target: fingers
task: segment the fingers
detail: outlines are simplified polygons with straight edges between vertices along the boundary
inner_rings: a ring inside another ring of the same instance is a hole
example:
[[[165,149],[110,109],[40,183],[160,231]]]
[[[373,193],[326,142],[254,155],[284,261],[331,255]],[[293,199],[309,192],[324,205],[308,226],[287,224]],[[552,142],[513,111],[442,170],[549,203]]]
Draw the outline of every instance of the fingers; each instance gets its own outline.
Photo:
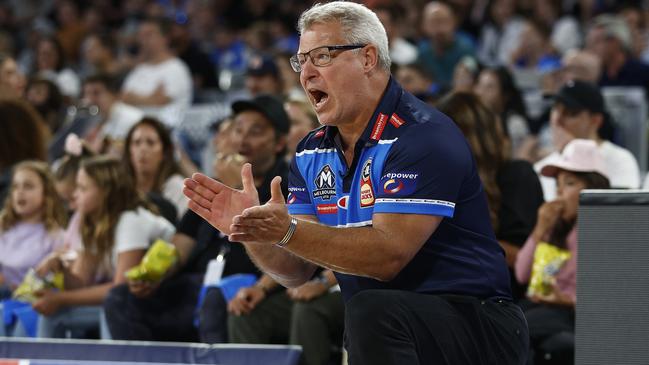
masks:
[[[250,163],[246,163],[242,166],[241,170],[241,174],[243,187],[243,191],[246,193],[256,192],[256,188],[254,183],[254,179],[252,173],[252,168]]]
[[[278,203],[282,204],[285,203],[285,199],[282,192],[281,188],[281,184],[282,178],[279,176],[275,176],[271,182],[271,197],[270,202]]]
[[[195,212],[197,214],[202,218],[207,221],[209,221],[210,211],[209,209],[203,207],[197,203],[192,200],[191,199],[188,203],[188,208]]]

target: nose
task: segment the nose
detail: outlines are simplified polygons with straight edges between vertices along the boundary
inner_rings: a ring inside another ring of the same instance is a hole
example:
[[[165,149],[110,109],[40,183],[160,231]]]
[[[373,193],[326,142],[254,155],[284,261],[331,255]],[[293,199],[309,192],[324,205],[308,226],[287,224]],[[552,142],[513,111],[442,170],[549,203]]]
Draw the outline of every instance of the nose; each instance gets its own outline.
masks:
[[[300,79],[304,82],[309,79],[316,76],[318,74],[317,69],[318,68],[312,64],[310,57],[307,57],[307,60],[301,66]]]

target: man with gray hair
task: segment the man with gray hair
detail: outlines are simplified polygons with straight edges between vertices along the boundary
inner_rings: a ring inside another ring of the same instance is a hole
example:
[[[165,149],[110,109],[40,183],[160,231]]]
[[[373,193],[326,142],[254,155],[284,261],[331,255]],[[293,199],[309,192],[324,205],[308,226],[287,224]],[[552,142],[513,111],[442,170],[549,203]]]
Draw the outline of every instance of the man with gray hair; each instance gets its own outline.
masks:
[[[598,84],[601,86],[638,86],[644,88],[647,95],[649,95],[649,66],[634,58],[631,51],[631,35],[628,26],[621,17],[610,15],[601,15],[594,19],[592,24],[588,32],[586,42],[586,49],[596,54],[602,61],[603,69]]]
[[[289,176],[289,194],[286,201],[280,190],[280,177],[271,182],[272,198],[262,206],[257,198],[249,164],[242,168],[243,190],[236,190],[198,173],[185,181],[185,193],[191,200],[189,207],[227,235],[231,241],[242,242],[257,265],[285,286],[296,287],[309,280],[319,265],[335,272],[345,303],[345,343],[351,364],[524,364],[529,344],[527,325],[520,309],[512,302],[508,273],[503,251],[497,243],[490,222],[486,198],[467,141],[451,119],[404,91],[391,77],[387,35],[376,15],[361,4],[338,1],[314,6],[301,15],[298,25],[300,33],[299,52],[291,58],[291,67],[300,74],[300,81],[323,126],[309,133],[298,145]]]

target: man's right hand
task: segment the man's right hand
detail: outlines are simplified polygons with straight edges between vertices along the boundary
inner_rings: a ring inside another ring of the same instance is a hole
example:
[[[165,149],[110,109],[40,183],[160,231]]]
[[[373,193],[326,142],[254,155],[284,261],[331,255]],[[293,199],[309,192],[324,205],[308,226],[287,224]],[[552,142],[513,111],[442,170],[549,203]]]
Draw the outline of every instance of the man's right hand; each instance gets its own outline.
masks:
[[[231,232],[230,227],[233,217],[242,213],[244,209],[259,205],[259,200],[252,173],[251,164],[245,163],[241,170],[241,174],[243,186],[243,190],[237,190],[199,173],[194,174],[191,179],[185,179],[185,185],[183,192],[190,200],[188,207],[224,234],[229,235]]]
[[[237,294],[228,304],[228,312],[233,314],[237,316],[244,315],[249,313],[266,297],[266,293],[260,288],[256,286],[250,286],[252,287],[243,288],[239,290]]]

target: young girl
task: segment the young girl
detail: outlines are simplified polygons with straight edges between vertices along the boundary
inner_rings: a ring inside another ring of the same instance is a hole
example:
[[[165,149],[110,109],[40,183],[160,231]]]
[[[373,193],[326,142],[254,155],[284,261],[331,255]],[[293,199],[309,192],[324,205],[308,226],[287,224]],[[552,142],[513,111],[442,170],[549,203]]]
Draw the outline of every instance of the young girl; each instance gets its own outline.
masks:
[[[125,282],[125,272],[140,262],[148,246],[157,238],[169,240],[175,231],[172,224],[148,210],[149,206],[137,191],[131,178],[124,171],[120,162],[111,158],[99,156],[84,160],[77,175],[77,184],[74,194],[76,207],[82,215],[81,234],[83,245],[78,257],[70,267],[65,266],[60,255],[54,255],[43,262],[37,272],[42,275],[50,271],[62,270],[65,275],[65,290],[60,292],[46,291],[33,305],[34,309],[43,315],[39,318],[38,331],[39,337],[62,337],[66,330],[89,329],[97,326],[100,312],[99,307],[87,307],[100,305],[109,290],[115,285]]]
[[[63,229],[66,223],[66,215],[63,205],[56,192],[53,178],[46,163],[34,161],[27,161],[17,164],[14,170],[9,195],[0,214],[0,284],[5,287],[5,294],[18,286],[29,269],[34,267],[45,257],[62,244],[63,238]]]
[[[524,285],[530,281],[537,246],[543,241],[562,249],[570,251],[571,255],[560,267],[554,276],[554,283],[548,295],[533,294],[529,298],[532,303],[522,303],[529,328],[532,352],[530,356],[535,356],[539,362],[550,363],[543,359],[551,358],[555,364],[571,362],[574,357],[574,339],[566,341],[567,336],[574,333],[578,245],[577,238],[579,195],[582,189],[605,189],[610,187],[603,157],[600,153],[595,140],[575,139],[566,145],[558,159],[543,168],[540,172],[545,176],[556,178],[557,186],[557,198],[542,205],[539,209],[536,225],[517,257],[515,271],[517,280]]]

